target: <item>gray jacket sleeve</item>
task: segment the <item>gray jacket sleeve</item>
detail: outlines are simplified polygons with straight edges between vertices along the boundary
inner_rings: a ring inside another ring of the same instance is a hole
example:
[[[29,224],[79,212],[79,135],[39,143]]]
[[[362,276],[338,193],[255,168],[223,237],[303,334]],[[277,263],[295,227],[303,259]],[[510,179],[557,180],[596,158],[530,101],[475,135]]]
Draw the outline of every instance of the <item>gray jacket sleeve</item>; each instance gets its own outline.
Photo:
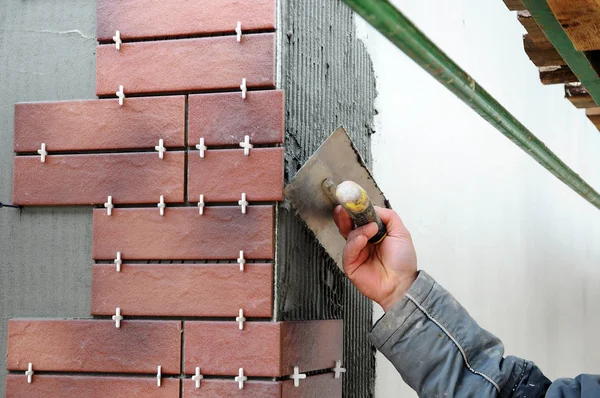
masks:
[[[373,343],[395,366],[407,384],[423,397],[544,397],[551,383],[532,362],[512,356],[504,357],[504,347],[499,339],[479,326],[461,305],[426,273],[421,271],[404,298],[379,320],[373,328],[370,336]],[[579,397],[584,395],[567,393],[568,387],[557,387],[555,397]],[[581,381],[571,378],[571,382],[581,385]]]

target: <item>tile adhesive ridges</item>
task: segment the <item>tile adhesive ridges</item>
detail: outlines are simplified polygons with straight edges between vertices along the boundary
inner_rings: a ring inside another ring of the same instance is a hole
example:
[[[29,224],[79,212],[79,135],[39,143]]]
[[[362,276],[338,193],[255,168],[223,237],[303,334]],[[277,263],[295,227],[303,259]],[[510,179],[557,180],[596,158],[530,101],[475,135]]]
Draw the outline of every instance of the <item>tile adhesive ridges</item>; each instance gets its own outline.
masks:
[[[355,35],[354,17],[348,7],[339,1],[303,0],[280,0],[281,60],[281,87],[286,93],[286,113],[285,162],[286,182],[290,179],[332,131],[341,126],[345,127],[367,164],[371,165],[371,144],[370,135],[373,131],[372,123],[375,112],[376,85],[371,60],[362,43]],[[344,397],[368,397],[374,395],[375,361],[374,350],[367,338],[372,322],[372,306],[370,301],[362,296],[341,273],[316,242],[314,236],[287,205],[283,204],[279,208],[277,221],[278,245],[277,262],[276,313],[279,320],[344,318],[344,363],[352,377],[344,377]]]

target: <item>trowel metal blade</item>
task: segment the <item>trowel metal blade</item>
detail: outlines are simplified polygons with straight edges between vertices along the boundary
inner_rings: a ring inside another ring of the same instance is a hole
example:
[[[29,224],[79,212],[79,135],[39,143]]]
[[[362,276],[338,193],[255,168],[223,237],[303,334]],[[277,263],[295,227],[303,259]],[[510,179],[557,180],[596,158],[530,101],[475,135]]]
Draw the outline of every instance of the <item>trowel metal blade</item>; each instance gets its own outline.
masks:
[[[387,201],[375,182],[361,157],[344,129],[339,127],[319,148],[302,167],[284,190],[284,194],[296,209],[298,214],[313,232],[320,243],[342,271],[342,257],[345,241],[339,233],[333,219],[333,212],[334,206],[322,187],[322,182],[326,179],[330,179],[336,184],[349,180],[356,182],[365,189],[374,205],[386,208]]]

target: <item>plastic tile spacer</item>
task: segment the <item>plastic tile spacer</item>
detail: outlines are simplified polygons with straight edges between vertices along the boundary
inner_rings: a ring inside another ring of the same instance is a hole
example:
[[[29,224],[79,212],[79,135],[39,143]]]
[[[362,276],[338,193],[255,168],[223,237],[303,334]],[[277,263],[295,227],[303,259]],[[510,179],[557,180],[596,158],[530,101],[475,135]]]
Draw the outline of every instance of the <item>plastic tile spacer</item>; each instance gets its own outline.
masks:
[[[239,316],[235,319],[239,324],[239,330],[243,330],[244,326],[244,321],[245,323],[246,319],[243,314],[243,309],[240,309],[239,312]]]
[[[115,93],[119,100],[119,105],[122,106],[123,106],[124,102],[124,100],[126,97],[124,93],[124,87],[125,86],[121,85],[119,86],[119,90]]]
[[[106,203],[104,203],[104,206],[107,210],[107,215],[110,216],[112,215],[112,210],[114,207],[113,203],[112,196],[109,195]]]
[[[244,141],[239,143],[239,146],[244,149],[244,154],[245,156],[249,156],[250,152],[250,149],[254,147],[253,146],[250,142],[250,138],[247,134],[246,136],[245,134]]]
[[[120,51],[121,46],[122,42],[119,29],[115,32],[115,36],[112,37],[112,38],[115,43],[117,52],[118,51]]]
[[[161,194],[159,203],[157,205],[158,209],[159,207],[159,212],[161,217],[164,216],[166,205],[164,199],[164,195],[162,195]]]
[[[115,315],[111,316],[113,321],[114,319],[116,328],[120,328],[121,324],[121,322],[123,319],[123,317],[121,315],[121,310],[118,306],[116,309]]]
[[[243,272],[244,270],[245,265],[246,261],[244,258],[244,253],[241,249],[239,253],[239,259],[238,257],[237,261],[240,267],[240,272]]]
[[[235,30],[237,38],[237,42],[240,43],[241,41],[242,36],[241,21],[238,21]]]
[[[346,369],[341,366],[342,362],[341,360],[336,360],[336,364],[333,370],[335,373],[335,378],[337,379],[341,377],[341,374],[346,372]]]
[[[238,202],[238,205],[241,206],[241,210],[242,214],[246,214],[247,210],[247,206],[249,205],[248,201],[246,199],[246,194],[244,193],[241,194],[241,198]]]
[[[117,252],[116,254],[116,258],[114,261],[114,262],[116,266],[116,271],[119,272],[121,271],[122,260],[121,257],[121,252]]]
[[[204,196],[202,193],[199,198],[198,207],[199,211],[199,215],[203,215],[204,211],[205,204],[204,201]]]
[[[157,381],[157,386],[160,387],[161,387],[161,381],[162,375],[161,368],[163,368],[159,365],[158,367],[157,365],[157,377],[156,375]]]
[[[27,383],[30,384],[32,383],[32,377],[34,374],[32,363],[28,363],[28,370],[24,372],[27,377]]]
[[[195,146],[200,152],[200,157],[203,158],[205,157],[205,152],[207,149],[207,148],[204,143],[204,138],[202,137],[199,142],[200,143]]]
[[[242,99],[246,99],[247,93],[246,77],[242,79],[242,85],[241,83],[240,88],[242,92]]]
[[[301,379],[306,379],[306,374],[300,373],[299,372],[299,368],[298,366],[294,366],[294,371],[293,375],[289,376],[289,378],[294,380],[294,387],[299,387],[299,383]]]
[[[201,380],[205,377],[200,373],[200,367],[196,367],[195,369],[195,373],[192,377],[192,379],[195,383],[195,388],[198,389],[200,388],[200,384]]]
[[[239,368],[239,371],[238,376],[237,376],[234,378],[236,382],[238,382],[240,390],[244,388],[244,382],[248,379],[245,375],[244,377],[244,370],[243,368]]]
[[[46,159],[46,157],[48,154],[47,150],[46,149],[46,144],[42,142],[41,147],[37,152],[40,156],[41,154],[41,162],[44,163],[45,163]]]
[[[167,151],[165,147],[164,146],[164,141],[163,139],[159,139],[159,144],[153,148],[157,151],[159,152],[159,159],[163,159],[164,157],[164,152],[166,152]]]

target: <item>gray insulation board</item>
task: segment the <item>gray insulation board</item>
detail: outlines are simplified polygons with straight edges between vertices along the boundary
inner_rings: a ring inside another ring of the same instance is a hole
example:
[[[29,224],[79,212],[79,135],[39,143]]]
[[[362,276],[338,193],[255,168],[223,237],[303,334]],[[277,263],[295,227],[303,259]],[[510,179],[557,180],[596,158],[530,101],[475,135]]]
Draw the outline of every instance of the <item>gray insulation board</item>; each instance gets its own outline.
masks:
[[[27,101],[47,101],[95,98],[95,26],[96,0],[2,0],[0,4],[0,143],[0,202],[10,203],[12,191],[14,103]],[[26,208],[21,211],[5,208],[0,209],[0,358],[5,358],[7,323],[9,317],[89,317],[91,285],[92,208],[55,207],[51,208]],[[0,369],[0,397],[5,395],[5,365],[3,360]]]

